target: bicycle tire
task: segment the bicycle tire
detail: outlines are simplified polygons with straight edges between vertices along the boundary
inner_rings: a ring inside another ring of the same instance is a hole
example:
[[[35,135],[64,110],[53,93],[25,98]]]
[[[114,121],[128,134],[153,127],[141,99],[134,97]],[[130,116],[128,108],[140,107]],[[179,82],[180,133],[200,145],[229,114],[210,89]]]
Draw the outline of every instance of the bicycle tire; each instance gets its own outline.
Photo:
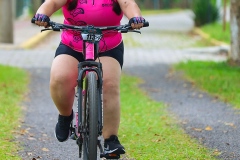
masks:
[[[97,153],[98,133],[98,108],[97,110],[98,101],[97,80],[96,76],[94,72],[90,72],[87,74],[86,85],[86,108],[85,113],[86,111],[86,121],[85,125],[86,129],[86,132],[83,138],[83,159],[86,160],[96,160],[97,158]]]

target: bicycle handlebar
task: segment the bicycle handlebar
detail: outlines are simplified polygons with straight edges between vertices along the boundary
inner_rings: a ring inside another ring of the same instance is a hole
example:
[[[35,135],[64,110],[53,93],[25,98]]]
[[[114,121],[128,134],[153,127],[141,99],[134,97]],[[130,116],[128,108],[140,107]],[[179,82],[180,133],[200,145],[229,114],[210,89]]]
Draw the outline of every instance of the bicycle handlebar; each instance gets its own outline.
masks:
[[[99,27],[95,27],[91,25],[85,26],[79,26],[64,24],[58,23],[51,21],[46,25],[51,27],[51,29],[47,28],[46,29],[42,29],[42,31],[48,30],[59,31],[62,29],[78,30],[81,31],[89,28],[90,27],[95,28],[93,29],[108,30],[116,30],[121,32],[122,33],[127,33],[129,31],[133,32],[137,32],[140,33],[140,31],[132,30],[132,29],[131,25],[128,24],[116,26],[109,26]],[[144,22],[143,27],[147,27],[149,26],[149,22]],[[34,18],[32,18],[31,22],[34,23],[35,23],[36,19]]]

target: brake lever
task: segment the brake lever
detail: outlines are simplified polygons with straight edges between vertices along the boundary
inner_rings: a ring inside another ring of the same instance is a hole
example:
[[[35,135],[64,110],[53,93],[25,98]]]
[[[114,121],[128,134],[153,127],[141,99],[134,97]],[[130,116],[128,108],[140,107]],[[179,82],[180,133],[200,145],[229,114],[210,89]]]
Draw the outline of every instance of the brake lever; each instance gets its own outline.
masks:
[[[121,28],[123,29],[119,30],[121,33],[127,33],[129,30],[125,28]]]
[[[141,31],[135,30],[128,30],[128,32],[135,32],[141,34]]]
[[[62,30],[59,28],[61,27],[55,26],[51,27],[53,28],[46,28],[41,30],[41,32],[49,30],[58,31]]]
[[[56,31],[60,31],[61,30],[61,26],[60,26],[56,23],[51,21],[48,23],[48,27],[52,27],[50,28],[45,28],[41,30],[41,32],[49,30]]]
[[[53,30],[54,29],[46,28],[45,29],[41,29],[41,33],[42,32],[49,30]]]
[[[132,28],[128,23],[127,25],[123,26],[120,31],[121,33],[134,32],[141,34],[141,31],[140,31],[133,29]]]

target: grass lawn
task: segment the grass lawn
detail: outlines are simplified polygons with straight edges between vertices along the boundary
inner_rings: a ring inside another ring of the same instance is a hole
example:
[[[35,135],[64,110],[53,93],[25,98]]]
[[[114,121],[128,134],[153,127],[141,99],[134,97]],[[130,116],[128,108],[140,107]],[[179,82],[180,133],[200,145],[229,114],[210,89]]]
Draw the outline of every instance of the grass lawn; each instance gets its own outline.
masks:
[[[26,72],[20,69],[15,68],[11,67],[5,66],[0,65],[0,123],[0,159],[3,160],[9,160],[22,159],[17,155],[17,151],[19,148],[18,143],[15,141],[14,136],[19,125],[20,125],[21,111],[20,103],[24,96],[24,94],[27,91],[28,77]]]
[[[190,61],[186,63],[181,63],[175,66],[175,69],[184,71],[186,78],[192,82],[198,87],[216,97],[235,106],[235,107],[240,109],[240,85],[239,81],[240,67],[235,66],[231,66],[226,62],[206,62],[194,61]]]
[[[141,81],[136,78],[124,75],[121,82],[121,99],[122,113],[121,117],[120,138],[126,149],[128,157],[139,160],[154,159],[154,160],[163,159],[172,159],[176,160],[189,159],[214,159],[214,153],[207,150],[201,146],[197,144],[197,142],[190,138],[180,127],[173,117],[169,115],[164,104],[155,102],[149,98],[145,93],[137,88]]]
[[[213,23],[211,24],[205,25],[201,27],[201,30],[209,35],[210,37],[219,41],[226,42],[224,43],[230,44],[231,40],[230,25],[228,22],[226,25],[226,29],[224,32],[223,28],[223,24],[221,23]]]

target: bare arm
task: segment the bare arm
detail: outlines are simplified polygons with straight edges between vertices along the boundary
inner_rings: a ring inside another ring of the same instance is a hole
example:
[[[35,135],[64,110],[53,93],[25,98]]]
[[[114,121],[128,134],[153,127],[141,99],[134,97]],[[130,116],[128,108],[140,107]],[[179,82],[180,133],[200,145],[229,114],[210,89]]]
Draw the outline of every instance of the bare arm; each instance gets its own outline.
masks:
[[[117,0],[121,8],[121,9],[126,17],[129,19],[133,18],[134,17],[138,17],[142,16],[141,13],[141,12],[138,6],[135,1],[136,0]]]
[[[136,0],[117,0],[120,6],[120,7],[124,14],[129,20],[134,17],[142,17],[140,9],[135,1]],[[137,24],[131,23],[132,28],[135,29],[139,29],[143,27],[143,23],[139,23]]]
[[[67,3],[67,0],[46,0],[39,8],[37,11],[37,13],[42,14],[44,14],[50,17],[52,14],[58,10]]]
[[[38,9],[36,14],[39,15],[39,14],[43,15],[47,15],[45,16],[49,17],[55,12],[58,10],[67,3],[67,0],[47,0],[38,8],[40,9]],[[46,22],[39,20],[41,21],[36,20],[35,23],[37,25],[47,27],[48,23],[45,21]]]

